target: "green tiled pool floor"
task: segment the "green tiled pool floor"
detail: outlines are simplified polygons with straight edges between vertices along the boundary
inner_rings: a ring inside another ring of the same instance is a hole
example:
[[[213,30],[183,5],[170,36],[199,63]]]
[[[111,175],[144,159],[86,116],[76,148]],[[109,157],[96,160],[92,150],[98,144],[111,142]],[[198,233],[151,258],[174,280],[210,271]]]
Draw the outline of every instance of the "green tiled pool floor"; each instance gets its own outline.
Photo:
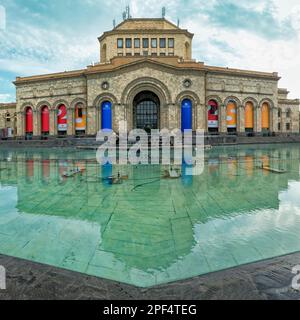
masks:
[[[159,179],[166,168],[162,166],[144,166],[102,167],[97,164],[93,153],[68,150],[16,151],[0,150],[0,253],[143,287],[184,279],[203,274],[294,252],[300,251],[300,183],[299,179],[300,145],[280,146],[264,146],[216,148],[206,153],[204,173],[200,176],[189,177],[185,176],[176,180]],[[102,178],[118,172],[128,175],[128,179],[120,185],[110,185]],[[86,169],[84,175],[66,179],[62,178],[62,172],[79,166]],[[262,162],[276,168],[283,168],[288,172],[280,175],[258,169]]]

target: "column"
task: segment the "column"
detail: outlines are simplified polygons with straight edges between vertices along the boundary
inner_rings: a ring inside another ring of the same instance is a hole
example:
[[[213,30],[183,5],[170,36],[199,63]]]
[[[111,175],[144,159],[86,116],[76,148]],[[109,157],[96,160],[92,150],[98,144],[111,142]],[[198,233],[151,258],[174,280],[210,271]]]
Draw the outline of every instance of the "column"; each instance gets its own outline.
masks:
[[[17,137],[23,137],[25,136],[24,123],[25,112],[19,111],[21,112],[17,112]]]
[[[97,116],[98,118],[97,108],[93,106],[88,106],[87,109],[87,132],[86,130],[87,135],[96,135],[98,130],[97,124],[98,126],[98,121]]]
[[[205,104],[199,104],[201,105],[197,105],[197,112],[196,125],[196,129],[199,130],[204,130],[204,132],[206,132],[208,131],[207,116],[207,109]]]
[[[262,120],[261,113],[261,107],[259,106],[255,109],[256,115],[255,123],[256,125],[256,133],[261,134],[262,130],[262,126],[261,121]]]
[[[33,137],[35,137],[39,136],[38,124],[39,112],[35,110],[33,110]]]
[[[238,133],[244,134],[245,132],[245,107],[243,105],[239,105],[237,109],[238,109],[238,115],[237,113],[238,119],[238,127],[237,129]]]
[[[226,110],[226,106],[225,104],[221,104],[220,107],[219,124],[219,129],[220,133],[224,133],[223,134],[227,133],[227,120],[226,122],[227,117]]]
[[[74,115],[73,115],[74,113],[72,108],[68,108],[67,111],[67,135],[69,136],[73,136],[74,134]]]
[[[55,124],[56,118],[57,115],[56,110],[51,109],[49,110],[49,114],[50,130],[49,135],[51,136],[55,136],[57,134],[55,128],[56,128]]]

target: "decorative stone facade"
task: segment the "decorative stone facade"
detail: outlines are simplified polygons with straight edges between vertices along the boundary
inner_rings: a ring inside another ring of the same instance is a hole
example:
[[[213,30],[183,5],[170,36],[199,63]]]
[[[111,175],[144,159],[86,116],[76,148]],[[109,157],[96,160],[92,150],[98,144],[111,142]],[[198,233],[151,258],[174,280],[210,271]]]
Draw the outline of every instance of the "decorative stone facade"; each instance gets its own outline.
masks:
[[[17,93],[16,111],[17,115],[17,135],[23,138],[26,134],[26,110],[31,107],[33,120],[33,136],[38,138],[42,136],[41,121],[41,113],[45,108],[49,110],[49,136],[58,136],[57,115],[59,106],[64,105],[67,110],[67,136],[76,135],[76,109],[79,103],[86,112],[86,126],[85,135],[93,137],[102,126],[102,103],[108,101],[112,107],[112,128],[118,133],[120,119],[127,121],[128,130],[134,128],[136,122],[135,99],[142,92],[150,92],[159,99],[158,114],[158,128],[181,128],[181,114],[182,102],[187,98],[192,104],[192,130],[203,129],[214,134],[233,134],[244,135],[250,131],[246,126],[246,112],[249,102],[253,108],[251,132],[257,136],[267,132],[262,126],[264,109],[268,110],[268,133],[299,133],[299,100],[288,100],[287,90],[278,88],[279,77],[277,73],[267,73],[208,66],[203,63],[192,60],[192,42],[193,34],[181,29],[164,19],[128,19],[111,31],[105,33],[99,38],[101,55],[100,62],[81,70],[46,75],[18,78],[15,82]],[[208,112],[210,101],[215,101],[218,109],[218,125],[213,131],[209,126]],[[228,129],[228,106],[231,102],[235,105],[237,117],[234,131]],[[143,39],[149,39],[149,48],[143,48]],[[135,39],[140,39],[140,48],[135,48]],[[152,39],[157,39],[156,48],[151,47]]]
[[[15,103],[11,103],[5,104],[0,103],[0,129],[9,128],[13,129],[15,136],[17,133],[17,120],[16,109],[16,105]]]

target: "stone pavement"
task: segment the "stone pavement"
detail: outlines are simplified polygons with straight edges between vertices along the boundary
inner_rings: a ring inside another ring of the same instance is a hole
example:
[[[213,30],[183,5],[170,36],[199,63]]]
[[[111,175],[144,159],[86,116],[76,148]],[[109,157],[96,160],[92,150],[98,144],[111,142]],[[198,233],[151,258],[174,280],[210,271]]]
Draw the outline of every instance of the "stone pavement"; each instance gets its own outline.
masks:
[[[15,299],[19,300],[32,299],[53,299],[57,300],[68,299],[81,299],[86,300],[93,299],[132,300],[130,299],[169,300],[176,299],[183,300],[188,299],[201,300],[228,299],[232,300],[239,299],[247,300],[252,299],[295,299],[300,300],[300,291],[293,290],[291,285],[294,275],[291,271],[295,265],[300,265],[300,252],[291,255],[280,257],[265,261],[242,266],[235,268],[169,284],[143,289],[70,271],[44,265],[6,256],[0,255],[0,264],[7,269],[7,290],[0,291],[0,300]]]

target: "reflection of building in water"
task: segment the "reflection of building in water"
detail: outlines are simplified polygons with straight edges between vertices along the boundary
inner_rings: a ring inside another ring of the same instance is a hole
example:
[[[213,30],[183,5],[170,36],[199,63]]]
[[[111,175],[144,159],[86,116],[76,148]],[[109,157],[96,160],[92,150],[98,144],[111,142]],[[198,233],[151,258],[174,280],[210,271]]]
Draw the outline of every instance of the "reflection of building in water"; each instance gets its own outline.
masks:
[[[2,185],[15,185],[18,189],[18,210],[23,214],[33,214],[44,216],[62,217],[66,219],[86,221],[99,224],[103,232],[101,236],[102,240],[99,250],[109,252],[130,267],[140,268],[169,267],[178,256],[184,256],[190,253],[195,244],[193,225],[197,223],[205,223],[214,218],[223,219],[268,208],[279,209],[279,193],[287,188],[289,181],[299,179],[299,148],[256,147],[236,150],[234,148],[214,149],[207,154],[205,172],[200,176],[192,177],[191,188],[187,188],[185,179],[167,180],[163,179],[151,184],[160,174],[161,170],[159,166],[138,166],[114,167],[108,172],[114,174],[118,172],[129,175],[129,180],[120,185],[108,186],[102,182],[103,170],[93,159],[74,160],[73,154],[42,154],[34,152],[1,153],[0,181]],[[268,172],[263,176],[259,166],[263,158],[272,166],[284,166],[287,171],[283,176]],[[84,173],[69,179],[62,179],[61,175],[63,171],[78,167],[86,168]],[[144,183],[140,188],[135,188]]]

